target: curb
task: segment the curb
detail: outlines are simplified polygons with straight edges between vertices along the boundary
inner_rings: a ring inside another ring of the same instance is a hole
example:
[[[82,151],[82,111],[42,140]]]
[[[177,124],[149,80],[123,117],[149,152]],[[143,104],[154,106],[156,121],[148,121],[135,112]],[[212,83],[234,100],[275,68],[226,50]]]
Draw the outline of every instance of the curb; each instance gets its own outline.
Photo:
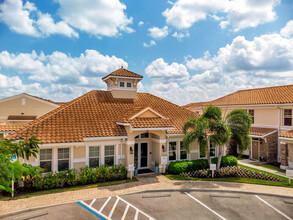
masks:
[[[170,188],[172,189],[155,189],[143,190],[121,194],[118,195],[127,195],[144,193],[159,192],[214,192],[229,193],[233,193],[253,195],[257,195],[270,196],[289,199],[293,199],[293,196],[289,196],[270,193],[259,192],[249,191],[227,190],[218,189],[204,188],[188,188],[174,189]],[[0,219],[3,218],[32,211],[35,211],[40,209],[49,208],[56,206],[74,203],[80,201],[78,200],[79,201],[75,201],[60,203],[42,206],[39,206],[16,211],[8,213],[5,213],[0,215]],[[86,200],[101,198],[110,197],[108,196],[101,196],[103,197],[86,198]],[[116,195],[112,195],[110,196],[114,196]]]

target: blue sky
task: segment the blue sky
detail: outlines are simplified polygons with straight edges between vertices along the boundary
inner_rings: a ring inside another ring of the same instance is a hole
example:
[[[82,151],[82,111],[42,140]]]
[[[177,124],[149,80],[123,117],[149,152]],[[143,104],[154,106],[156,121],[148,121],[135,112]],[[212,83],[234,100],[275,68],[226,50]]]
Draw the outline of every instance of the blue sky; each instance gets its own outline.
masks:
[[[101,77],[122,66],[143,75],[144,79],[139,87],[140,91],[149,92],[181,105],[194,102],[211,100],[238,90],[269,86],[293,84],[293,0],[287,0],[176,0],[171,1],[143,0],[138,1],[124,0],[51,0],[45,1],[29,0],[0,0],[0,98],[6,97],[24,92],[58,101],[68,101],[94,89],[105,89],[105,85],[101,82]]]

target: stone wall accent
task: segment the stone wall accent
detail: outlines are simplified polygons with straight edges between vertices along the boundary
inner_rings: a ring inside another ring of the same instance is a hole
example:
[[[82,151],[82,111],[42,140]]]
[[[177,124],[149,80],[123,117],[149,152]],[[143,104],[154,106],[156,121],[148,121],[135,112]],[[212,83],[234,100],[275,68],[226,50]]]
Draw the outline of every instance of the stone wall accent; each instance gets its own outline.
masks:
[[[265,139],[261,139],[260,150],[260,160],[269,163],[273,163],[277,162],[278,150],[278,133],[276,132],[266,137],[266,142]]]
[[[284,166],[288,166],[288,144],[284,143],[280,143],[280,153],[281,165]]]

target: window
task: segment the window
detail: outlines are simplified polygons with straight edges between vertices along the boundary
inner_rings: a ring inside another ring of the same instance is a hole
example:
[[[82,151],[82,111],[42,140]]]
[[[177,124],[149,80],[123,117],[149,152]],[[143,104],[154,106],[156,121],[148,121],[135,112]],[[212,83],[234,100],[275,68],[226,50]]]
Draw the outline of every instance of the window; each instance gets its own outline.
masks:
[[[52,149],[41,149],[40,152],[40,167],[46,170],[44,171],[46,172],[50,172],[52,169]]]
[[[69,148],[59,148],[58,151],[58,171],[62,171],[69,168]]]
[[[98,167],[99,165],[99,153],[100,147],[98,146],[90,146],[89,149],[89,167]]]
[[[131,82],[127,82],[127,88],[131,88],[132,87],[132,83]]]
[[[292,126],[292,109],[284,109],[284,126]]]
[[[214,144],[210,143],[210,157],[215,157],[216,155],[216,146]]]
[[[169,161],[176,160],[176,142],[169,142]]]
[[[121,87],[125,87],[125,82],[120,82],[119,85]]]
[[[105,164],[110,166],[113,165],[114,165],[114,145],[108,145],[110,146],[105,146]]]
[[[142,135],[141,133],[141,138],[149,138],[149,133],[143,133]]]
[[[252,118],[252,124],[254,124],[254,111],[255,110],[252,109],[248,110],[248,111]]]
[[[180,160],[186,160],[187,158],[187,153],[183,146],[183,142],[181,140],[180,145]]]

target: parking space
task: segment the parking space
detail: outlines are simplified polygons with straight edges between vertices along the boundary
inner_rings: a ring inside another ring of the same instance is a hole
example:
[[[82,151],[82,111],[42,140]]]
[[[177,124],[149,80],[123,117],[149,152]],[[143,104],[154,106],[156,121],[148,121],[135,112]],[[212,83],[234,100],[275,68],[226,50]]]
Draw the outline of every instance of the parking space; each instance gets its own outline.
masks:
[[[74,203],[44,209],[11,217],[5,219],[29,219],[30,215],[34,219],[88,219],[86,220],[95,219],[132,219],[137,219],[141,220],[148,219],[220,219],[263,219],[267,220],[274,219],[293,219],[293,199],[289,199],[272,196],[267,196],[237,193],[198,192],[194,191],[187,192],[173,191],[171,192],[156,192],[140,193],[85,200]]]

